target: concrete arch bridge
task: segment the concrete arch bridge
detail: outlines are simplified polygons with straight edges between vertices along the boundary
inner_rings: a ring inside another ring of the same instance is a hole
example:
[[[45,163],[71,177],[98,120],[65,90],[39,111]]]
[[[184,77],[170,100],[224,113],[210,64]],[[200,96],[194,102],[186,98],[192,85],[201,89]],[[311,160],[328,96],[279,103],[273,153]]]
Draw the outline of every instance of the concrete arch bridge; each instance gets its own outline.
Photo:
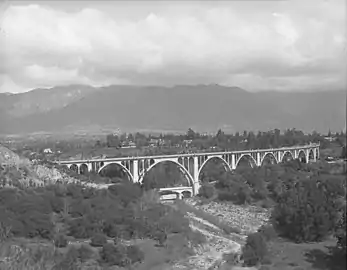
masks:
[[[157,165],[164,162],[170,162],[175,164],[184,175],[190,186],[184,187],[169,188],[180,196],[187,191],[194,195],[198,193],[200,186],[199,176],[203,168],[210,160],[217,159],[221,160],[226,170],[234,171],[241,162],[248,162],[252,167],[261,166],[268,160],[273,164],[287,161],[293,159],[299,159],[303,162],[315,162],[319,157],[319,150],[320,144],[311,144],[298,146],[277,148],[234,151],[184,154],[128,157],[110,158],[83,160],[73,160],[59,161],[58,163],[76,171],[79,173],[88,172],[95,172],[100,173],[103,169],[112,164],[118,164],[133,182],[142,184],[145,174]],[[168,188],[160,189],[167,191]]]

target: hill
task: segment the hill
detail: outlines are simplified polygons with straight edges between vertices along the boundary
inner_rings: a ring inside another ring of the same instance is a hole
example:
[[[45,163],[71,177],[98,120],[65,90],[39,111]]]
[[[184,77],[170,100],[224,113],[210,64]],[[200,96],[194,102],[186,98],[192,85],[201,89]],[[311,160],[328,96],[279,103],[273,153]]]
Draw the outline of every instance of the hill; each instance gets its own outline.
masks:
[[[236,87],[225,87],[217,85],[176,86],[171,88],[160,87],[122,86],[111,86],[98,88],[78,85],[62,87],[56,87],[49,90],[38,89],[22,94],[0,94],[0,118],[1,134],[20,134],[38,132],[60,133],[82,131],[90,133],[120,128],[125,131],[143,130],[178,131],[185,131],[190,127],[199,131],[215,132],[219,127],[228,132],[247,130],[285,129],[289,127],[293,127],[309,132],[313,130],[325,132],[329,129],[339,131],[345,126],[346,116],[346,91],[333,91],[310,93],[290,93],[268,92],[252,93]]]

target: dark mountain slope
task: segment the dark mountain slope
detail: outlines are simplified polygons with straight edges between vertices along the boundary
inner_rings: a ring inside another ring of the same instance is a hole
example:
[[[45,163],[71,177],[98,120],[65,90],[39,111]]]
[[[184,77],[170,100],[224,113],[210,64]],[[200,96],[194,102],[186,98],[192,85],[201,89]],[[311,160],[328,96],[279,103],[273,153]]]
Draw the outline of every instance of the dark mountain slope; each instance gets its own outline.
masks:
[[[228,127],[230,131],[255,130],[264,130],[272,128],[296,128],[310,131],[314,129],[324,131],[331,130],[340,130],[345,126],[346,112],[346,91],[334,91],[314,93],[282,93],[274,92],[252,93],[236,87],[224,87],[216,85],[199,85],[197,86],[178,86],[171,88],[159,87],[113,86],[98,88],[75,86],[64,87],[48,90],[39,90],[17,95],[10,95],[6,97],[6,102],[0,101],[0,120],[1,128],[0,133],[25,133],[41,131],[54,132],[72,132],[79,129],[102,128],[114,128],[119,127],[125,130],[153,129],[166,130],[185,130],[191,127],[197,130],[206,131],[214,131],[218,128]],[[39,106],[35,106],[34,100],[39,100]],[[24,105],[29,99],[31,106]]]

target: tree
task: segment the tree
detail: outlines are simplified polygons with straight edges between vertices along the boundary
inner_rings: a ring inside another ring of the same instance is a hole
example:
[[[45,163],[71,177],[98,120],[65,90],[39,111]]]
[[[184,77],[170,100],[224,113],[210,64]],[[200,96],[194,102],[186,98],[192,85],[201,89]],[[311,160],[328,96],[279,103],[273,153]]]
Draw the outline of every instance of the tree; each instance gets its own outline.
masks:
[[[120,147],[121,143],[119,137],[117,135],[113,134],[108,134],[110,135],[107,135],[106,139],[107,147],[116,147],[116,148]]]
[[[347,147],[345,144],[342,148],[341,154],[341,158],[346,159],[347,157]]]
[[[186,139],[189,140],[194,140],[196,136],[195,132],[190,128],[189,128],[186,134]]]
[[[246,243],[242,250],[242,259],[244,260],[244,264],[247,266],[254,266],[262,262],[268,254],[268,251],[267,244],[264,237],[261,232],[255,232],[257,233],[250,234],[247,238]]]
[[[90,245],[94,247],[101,247],[105,244],[107,243],[107,239],[106,239],[105,235],[98,233],[94,235],[93,236],[91,239]]]
[[[297,242],[316,241],[321,241],[334,229],[338,220],[339,214],[341,207],[338,199],[340,195],[336,189],[326,181],[311,179],[300,179],[297,181],[292,181],[287,187],[287,191],[281,194],[277,204],[272,212],[272,223],[275,229],[281,235]]]
[[[337,240],[337,247],[341,253],[345,258],[346,254],[346,214],[347,216],[346,209],[347,211],[346,205],[344,205],[343,210],[340,217],[339,222],[338,222],[336,227],[335,234],[334,234]]]

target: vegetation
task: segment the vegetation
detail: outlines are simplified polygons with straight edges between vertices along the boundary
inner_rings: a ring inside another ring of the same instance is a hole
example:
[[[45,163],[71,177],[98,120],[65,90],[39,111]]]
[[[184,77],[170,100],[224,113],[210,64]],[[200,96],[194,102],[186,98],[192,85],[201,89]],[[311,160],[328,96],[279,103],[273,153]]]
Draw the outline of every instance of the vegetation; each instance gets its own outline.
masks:
[[[80,254],[87,251],[78,249],[73,253],[60,251],[60,248],[67,247],[67,242],[78,243],[75,241],[90,241],[90,246],[99,248],[97,252],[96,259],[100,264],[124,266],[143,262],[144,254],[136,245],[126,244],[124,240],[143,239],[151,239],[164,247],[168,236],[175,234],[182,234],[187,242],[194,245],[197,233],[190,230],[187,219],[179,212],[168,206],[156,202],[138,186],[126,182],[122,184],[110,186],[108,190],[97,190],[83,187],[75,184],[63,185],[52,185],[39,188],[22,190],[10,188],[4,188],[0,190],[1,205],[0,210],[0,219],[3,228],[10,228],[11,238],[43,239],[54,244],[58,249],[53,257],[61,257],[62,264],[69,260],[74,263],[82,263]],[[199,236],[199,244],[204,240],[204,236]],[[113,243],[106,240],[113,239]]]
[[[218,217],[198,209],[180,200],[172,205],[161,204],[158,199],[159,195],[151,189],[184,183],[184,177],[168,163],[148,173],[143,186],[124,181],[126,175],[120,174],[106,179],[110,183],[114,184],[103,190],[87,188],[79,184],[52,184],[44,186],[23,186],[19,180],[39,177],[25,164],[17,166],[0,166],[0,180],[17,184],[0,189],[0,256],[9,258],[9,261],[0,261],[0,269],[43,269],[105,269],[113,267],[153,269],[153,264],[148,263],[150,255],[148,250],[164,250],[168,256],[163,256],[163,261],[173,261],[180,257],[193,254],[194,247],[202,244],[207,240],[201,233],[191,230],[188,219],[184,216],[189,212],[221,229],[227,234],[240,234],[241,230],[221,221]],[[337,165],[324,163],[304,164],[297,160],[275,165],[266,164],[260,168],[239,167],[235,172],[228,172],[217,160],[207,163],[201,174],[202,185],[199,194],[203,202],[229,202],[240,205],[257,205],[271,210],[271,218],[269,223],[259,228],[257,232],[249,234],[242,249],[242,259],[245,266],[262,265],[270,265],[275,258],[274,251],[285,242],[290,247],[291,243],[320,242],[332,238],[336,246],[332,253],[340,258],[346,255],[346,173]],[[205,147],[229,148],[236,147],[263,148],[303,143],[310,141],[321,141],[321,136],[317,134],[305,135],[299,131],[291,130],[282,135],[276,131],[264,133],[254,137],[251,133],[227,135],[220,131],[214,136],[206,137],[189,130],[186,135],[180,135],[182,140],[193,140],[188,149],[209,149]],[[57,168],[62,174],[86,182],[102,182],[106,178],[95,174],[80,175],[64,168]],[[229,254],[227,259],[229,263],[238,264],[238,257],[234,254]],[[42,160],[42,165],[53,168],[57,166]],[[109,148],[118,147],[117,138],[109,138],[114,140],[115,146],[109,144]],[[132,139],[140,138],[144,141],[148,137],[136,135]],[[161,139],[168,138],[161,134]],[[345,148],[340,148],[344,155]],[[124,138],[119,138],[120,144]]]

